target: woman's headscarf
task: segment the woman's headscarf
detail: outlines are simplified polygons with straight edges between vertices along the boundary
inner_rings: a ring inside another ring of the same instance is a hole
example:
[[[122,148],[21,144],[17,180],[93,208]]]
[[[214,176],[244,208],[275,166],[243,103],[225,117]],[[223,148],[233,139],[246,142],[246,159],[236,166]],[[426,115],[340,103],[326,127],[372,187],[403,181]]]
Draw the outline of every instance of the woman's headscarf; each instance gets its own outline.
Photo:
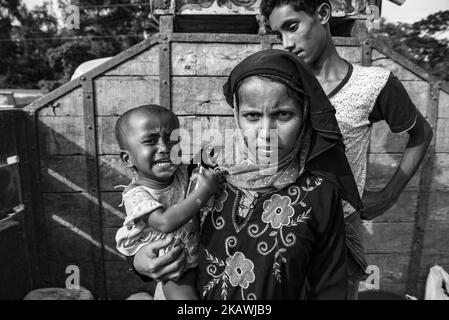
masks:
[[[223,88],[224,94],[227,102],[234,110],[234,115],[238,126],[238,111],[235,105],[237,90],[243,80],[251,76],[259,76],[280,82],[297,93],[304,96],[304,103],[301,107],[303,116],[303,127],[295,145],[292,154],[274,164],[278,169],[270,176],[258,175],[258,171],[263,173],[266,169],[255,163],[245,163],[226,168],[230,173],[230,183],[243,188],[257,188],[270,186],[280,188],[295,181],[306,170],[315,175],[322,176],[339,185],[343,193],[343,198],[351,204],[359,213],[363,208],[353,175],[345,154],[343,140],[335,116],[335,110],[329,101],[321,86],[308,66],[297,56],[287,51],[270,49],[255,53],[240,62],[231,72]]]

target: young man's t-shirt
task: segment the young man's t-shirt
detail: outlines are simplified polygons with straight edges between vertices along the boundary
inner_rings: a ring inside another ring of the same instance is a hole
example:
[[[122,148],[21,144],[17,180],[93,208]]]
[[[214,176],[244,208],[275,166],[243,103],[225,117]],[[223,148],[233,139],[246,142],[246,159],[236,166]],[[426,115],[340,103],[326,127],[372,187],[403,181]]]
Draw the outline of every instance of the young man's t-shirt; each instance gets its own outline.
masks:
[[[343,136],[346,149],[346,154],[357,184],[360,196],[362,196],[366,180],[367,156],[372,126],[371,124],[378,121],[385,120],[393,133],[398,133],[408,131],[414,126],[418,112],[401,82],[388,70],[378,67],[365,67],[348,63],[349,67],[348,73],[342,82],[328,96],[331,103],[336,110],[336,118]],[[345,218],[356,211],[346,202],[344,206]]]

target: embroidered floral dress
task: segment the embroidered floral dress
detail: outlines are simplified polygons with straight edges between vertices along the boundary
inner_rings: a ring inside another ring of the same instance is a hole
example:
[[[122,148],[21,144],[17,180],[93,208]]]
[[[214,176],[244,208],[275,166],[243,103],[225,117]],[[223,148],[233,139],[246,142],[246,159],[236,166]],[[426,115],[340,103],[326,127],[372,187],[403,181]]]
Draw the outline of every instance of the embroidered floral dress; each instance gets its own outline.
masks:
[[[345,299],[347,286],[344,233],[344,224],[340,192],[337,186],[327,181],[305,173],[293,184],[283,189],[259,195],[255,193],[248,203],[248,193],[227,184],[225,190],[215,204],[215,208],[202,219],[202,228],[199,247],[199,272],[198,289],[203,299]]]

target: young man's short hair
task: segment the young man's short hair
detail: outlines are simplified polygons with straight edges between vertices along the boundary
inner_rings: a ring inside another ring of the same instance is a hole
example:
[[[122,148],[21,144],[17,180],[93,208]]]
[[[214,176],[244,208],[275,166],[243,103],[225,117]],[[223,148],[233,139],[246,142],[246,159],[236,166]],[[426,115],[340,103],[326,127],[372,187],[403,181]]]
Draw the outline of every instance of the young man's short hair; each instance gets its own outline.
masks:
[[[291,5],[295,11],[304,11],[310,15],[313,15],[321,4],[325,3],[331,6],[330,1],[328,0],[262,0],[260,7],[261,13],[268,19],[274,8],[285,5]]]

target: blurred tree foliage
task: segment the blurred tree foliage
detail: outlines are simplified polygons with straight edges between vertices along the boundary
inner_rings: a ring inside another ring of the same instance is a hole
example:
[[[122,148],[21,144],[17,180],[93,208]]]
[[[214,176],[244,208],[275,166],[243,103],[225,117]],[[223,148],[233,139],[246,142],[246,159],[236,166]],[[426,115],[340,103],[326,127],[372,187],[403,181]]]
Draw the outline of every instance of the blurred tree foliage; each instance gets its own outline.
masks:
[[[383,20],[381,24],[381,30],[375,35],[396,51],[417,64],[433,75],[448,82],[449,80],[449,11],[441,11],[431,15],[424,19],[412,24],[399,23],[397,24],[387,23]]]
[[[76,67],[87,60],[115,55],[143,40],[145,36],[157,31],[157,25],[149,16],[151,9],[149,1],[137,0],[80,0],[76,1],[79,11],[79,29],[70,29],[69,25],[65,23],[73,11],[67,10],[73,1],[67,0],[58,0],[58,5],[61,9],[63,16],[59,24],[48,3],[32,9],[27,9],[22,0],[0,0],[0,60],[0,87],[7,88],[43,88],[49,91],[69,80]]]
[[[40,79],[45,79],[49,74],[49,66],[46,58],[47,50],[52,44],[51,38],[57,36],[57,22],[56,18],[49,14],[48,9],[46,4],[32,10],[28,10],[20,0],[0,0],[0,57],[1,61],[0,66],[0,84],[4,87],[14,88],[18,87],[25,88],[31,88],[36,87],[37,83]],[[28,38],[38,38],[38,40],[31,40],[23,41]]]

